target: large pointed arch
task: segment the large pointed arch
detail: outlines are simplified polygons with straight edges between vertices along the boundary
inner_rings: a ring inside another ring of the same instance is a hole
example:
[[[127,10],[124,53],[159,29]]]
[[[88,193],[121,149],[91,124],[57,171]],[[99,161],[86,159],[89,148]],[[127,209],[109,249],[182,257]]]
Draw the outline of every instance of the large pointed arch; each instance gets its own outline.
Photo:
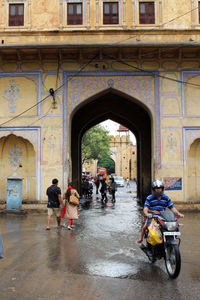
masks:
[[[135,134],[137,142],[137,163],[138,195],[139,199],[144,200],[147,194],[149,194],[151,185],[152,163],[151,161],[152,157],[152,115],[147,107],[136,99],[114,89],[110,89],[102,93],[101,93],[90,98],[81,103],[75,110],[72,115],[71,124],[71,147],[72,169],[72,180],[76,188],[80,189],[81,179],[81,141],[85,132],[97,124],[108,119],[115,121],[125,126]]]

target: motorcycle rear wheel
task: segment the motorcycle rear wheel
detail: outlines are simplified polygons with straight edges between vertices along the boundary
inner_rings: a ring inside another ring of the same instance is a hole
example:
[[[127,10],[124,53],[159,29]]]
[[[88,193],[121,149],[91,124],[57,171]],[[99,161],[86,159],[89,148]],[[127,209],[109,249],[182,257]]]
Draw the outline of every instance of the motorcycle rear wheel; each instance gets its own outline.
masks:
[[[180,252],[179,248],[177,244],[168,244],[165,250],[166,252],[167,250],[167,256],[165,253],[165,265],[168,273],[170,277],[174,279],[177,278],[180,272],[181,266],[181,259]]]

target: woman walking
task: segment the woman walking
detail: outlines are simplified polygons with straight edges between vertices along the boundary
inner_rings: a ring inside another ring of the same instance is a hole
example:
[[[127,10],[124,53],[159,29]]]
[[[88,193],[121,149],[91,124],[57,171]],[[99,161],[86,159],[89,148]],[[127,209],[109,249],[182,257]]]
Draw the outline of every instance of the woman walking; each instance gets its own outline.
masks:
[[[74,204],[70,203],[72,200],[72,198],[76,200],[78,200],[77,203],[79,203],[79,200],[80,197],[77,191],[73,188],[72,184],[70,184],[69,183],[68,188],[64,196],[64,198],[66,202],[66,212],[64,217],[68,219],[68,230],[72,230],[74,226],[73,223],[73,219],[78,219],[78,204]]]

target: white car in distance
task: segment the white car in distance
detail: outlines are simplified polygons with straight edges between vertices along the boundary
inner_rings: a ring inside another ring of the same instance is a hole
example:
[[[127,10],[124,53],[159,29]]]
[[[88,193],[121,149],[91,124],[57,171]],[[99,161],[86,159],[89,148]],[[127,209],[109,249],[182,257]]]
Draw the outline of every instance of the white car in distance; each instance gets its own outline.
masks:
[[[124,185],[124,178],[119,176],[113,176],[115,181],[117,185],[117,186],[122,187],[124,187],[125,183]]]

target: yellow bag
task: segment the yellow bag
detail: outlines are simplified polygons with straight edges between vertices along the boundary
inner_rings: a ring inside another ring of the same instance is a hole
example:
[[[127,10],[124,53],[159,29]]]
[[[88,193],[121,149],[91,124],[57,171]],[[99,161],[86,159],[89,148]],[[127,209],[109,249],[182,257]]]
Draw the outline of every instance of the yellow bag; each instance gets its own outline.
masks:
[[[79,199],[73,194],[72,194],[69,199],[69,203],[76,206],[79,205]]]
[[[148,235],[147,242],[151,244],[152,246],[156,246],[155,245],[163,243],[163,239],[162,234],[159,228],[159,226],[155,219],[152,219],[152,220],[148,228]]]

